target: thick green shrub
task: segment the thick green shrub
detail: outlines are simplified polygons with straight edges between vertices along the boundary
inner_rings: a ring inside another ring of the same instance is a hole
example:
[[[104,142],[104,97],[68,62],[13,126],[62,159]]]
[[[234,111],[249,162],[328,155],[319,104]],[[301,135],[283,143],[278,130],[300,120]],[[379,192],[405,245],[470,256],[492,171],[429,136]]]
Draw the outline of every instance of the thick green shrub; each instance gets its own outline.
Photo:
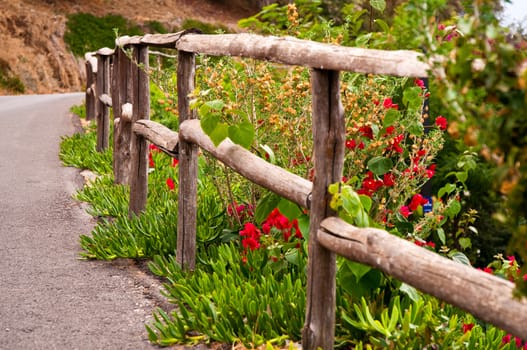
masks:
[[[76,13],[68,15],[67,27],[64,39],[66,43],[74,54],[78,56],[83,56],[86,52],[95,51],[103,47],[108,47],[113,48],[117,31],[121,35],[140,35],[144,32],[134,23],[119,15],[107,15],[103,17],[98,17],[88,13]]]

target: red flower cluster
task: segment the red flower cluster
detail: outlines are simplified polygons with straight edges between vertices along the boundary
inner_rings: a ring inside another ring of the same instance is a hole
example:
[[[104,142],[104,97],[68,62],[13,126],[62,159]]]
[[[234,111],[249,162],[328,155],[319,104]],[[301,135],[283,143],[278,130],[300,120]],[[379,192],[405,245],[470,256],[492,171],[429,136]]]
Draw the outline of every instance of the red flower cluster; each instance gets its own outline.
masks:
[[[415,194],[412,198],[408,206],[401,206],[399,209],[400,214],[401,214],[406,218],[408,218],[412,213],[412,212],[416,210],[421,206],[428,203],[428,199],[424,198],[421,194]]]
[[[171,178],[167,178],[166,183],[166,184],[169,189],[169,190],[173,191],[175,188],[175,183],[173,179]]]
[[[447,122],[446,118],[442,116],[438,116],[435,120],[436,127],[437,126],[438,126],[440,130],[446,130],[447,128]]]
[[[357,190],[357,193],[369,196],[371,197],[372,195],[384,185],[383,181],[374,178],[374,174],[370,171],[368,171],[368,172],[362,183],[362,184],[361,188]]]
[[[474,324],[473,323],[465,324],[465,322],[462,326],[463,333],[466,333],[472,330],[474,326]]]
[[[398,153],[403,153],[403,149],[400,145],[404,138],[404,135],[402,134],[395,136],[393,139],[389,141],[389,145],[386,149],[386,151],[390,151],[392,150]]]
[[[365,148],[363,141],[359,141],[361,142],[357,144],[355,140],[347,140],[345,143],[345,147],[350,150],[352,150],[356,148],[363,149]]]
[[[421,79],[416,78],[414,81],[414,84],[424,90],[426,89],[424,81]]]
[[[240,236],[243,237],[242,242],[244,249],[248,248],[252,251],[260,247],[260,241],[261,233],[259,229],[252,223],[248,222],[249,223],[245,223],[244,229],[240,231]]]
[[[431,241],[427,241],[429,242],[419,240],[415,240],[414,242],[417,246],[424,247],[429,247],[433,249],[435,249],[435,243]]]
[[[252,205],[241,204],[237,204],[236,202],[233,203],[228,205],[227,210],[227,214],[232,217],[232,216],[236,216],[242,222],[246,221],[248,219],[252,218],[254,215],[254,210]]]
[[[269,215],[262,225],[262,230],[265,235],[271,235],[271,233],[281,233],[285,242],[288,242],[292,235],[298,239],[302,239],[303,237],[299,227],[297,218],[291,221],[276,208],[269,214]],[[247,262],[246,257],[247,248],[253,251],[261,247],[262,242],[261,241],[262,232],[251,222],[247,222],[239,233],[242,238],[242,245],[244,249],[244,253],[241,261]],[[240,214],[247,209],[243,204],[239,206],[236,206],[234,210],[241,210]],[[276,261],[277,257],[271,257],[272,261]]]
[[[273,227],[278,230],[282,232],[285,241],[288,242],[294,230],[294,236],[300,239],[303,237],[299,227],[297,218],[291,221],[285,216],[280,212],[278,208],[274,208],[262,225],[262,229],[265,234],[270,234]]]
[[[149,147],[149,152],[148,156],[149,162],[149,168],[155,168],[155,163],[153,159],[153,152],[160,152],[160,149],[154,144],[150,144]]]
[[[392,98],[386,98],[383,102],[383,107],[387,109],[391,109],[390,108],[398,110],[398,104],[394,104]]]
[[[361,136],[365,137],[369,139],[373,139],[374,138],[373,134],[373,130],[371,127],[366,125],[359,128],[359,133],[360,131]]]
[[[515,342],[516,348],[521,349],[527,350],[527,341],[523,342],[523,341],[522,339],[518,337],[514,337],[513,339],[513,334],[506,334],[502,339],[502,344],[507,344],[511,342],[514,339]],[[523,343],[523,347],[522,348],[522,343]]]
[[[410,210],[415,211],[418,207],[428,203],[428,199],[424,198],[421,194],[415,194],[412,198],[410,203],[408,206]]]

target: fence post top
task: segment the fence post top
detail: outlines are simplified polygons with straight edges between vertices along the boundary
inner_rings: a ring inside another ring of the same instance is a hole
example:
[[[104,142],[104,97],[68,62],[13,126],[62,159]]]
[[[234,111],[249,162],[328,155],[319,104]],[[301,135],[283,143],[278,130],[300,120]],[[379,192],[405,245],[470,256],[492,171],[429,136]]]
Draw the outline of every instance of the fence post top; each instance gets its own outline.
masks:
[[[95,73],[97,72],[97,58],[95,55],[97,54],[94,52],[87,52],[84,57],[87,62],[91,65],[92,72]]]
[[[104,47],[98,50],[97,50],[96,54],[99,56],[109,56],[114,54],[114,50],[107,47]]]

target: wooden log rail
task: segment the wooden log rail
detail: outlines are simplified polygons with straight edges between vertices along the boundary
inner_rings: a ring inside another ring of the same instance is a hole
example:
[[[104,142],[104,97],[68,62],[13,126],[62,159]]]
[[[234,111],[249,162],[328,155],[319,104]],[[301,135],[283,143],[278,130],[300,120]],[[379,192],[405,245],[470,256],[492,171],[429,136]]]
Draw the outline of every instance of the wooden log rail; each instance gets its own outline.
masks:
[[[519,337],[527,338],[527,302],[514,299],[512,283],[449,260],[381,230],[356,228],[335,217],[329,206],[328,185],[341,179],[344,157],[345,128],[339,90],[339,71],[423,78],[428,75],[429,66],[421,60],[421,54],[409,51],[386,51],[344,47],[291,38],[242,34],[202,35],[193,30],[174,33],[117,38],[115,51],[106,48],[86,55],[87,83],[86,95],[87,115],[96,118],[101,141],[98,150],[104,149],[107,109],[111,107],[114,113],[114,174],[116,183],[130,184],[130,215],[139,215],[146,205],[148,140],[179,160],[179,195],[176,261],[184,268],[195,269],[196,234],[198,146],[248,179],[310,210],[310,220],[306,320],[303,331],[302,346],[307,350],[332,348],[334,340],[336,254],[377,268],[417,288],[452,304]],[[189,97],[195,86],[195,56],[199,54],[247,57],[283,64],[311,67],[314,159],[315,174],[313,183],[265,161],[227,139],[216,148],[201,128],[195,112],[190,107]],[[149,120],[148,47],[174,48],[178,50],[177,91],[178,95],[179,133]]]
[[[527,338],[527,299],[516,299],[513,294],[514,284],[506,280],[451,260],[391,234],[383,230],[372,228],[358,228],[348,224],[339,218],[331,217],[322,221],[317,236],[319,242],[328,249],[353,261],[359,262],[379,269],[392,276],[422,291],[469,312],[478,318],[502,328],[521,338]]]

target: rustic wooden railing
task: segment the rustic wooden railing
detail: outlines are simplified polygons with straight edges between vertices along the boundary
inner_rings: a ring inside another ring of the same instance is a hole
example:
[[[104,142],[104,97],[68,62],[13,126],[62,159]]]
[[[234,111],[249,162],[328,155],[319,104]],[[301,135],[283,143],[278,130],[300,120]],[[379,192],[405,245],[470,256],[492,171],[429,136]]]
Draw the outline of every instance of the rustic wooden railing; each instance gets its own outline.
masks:
[[[419,59],[419,54],[408,51],[383,51],[336,46],[286,37],[267,37],[249,34],[204,35],[186,31],[170,34],[118,38],[115,50],[102,49],[87,58],[88,87],[86,91],[87,119],[95,118],[98,126],[98,150],[108,147],[108,108],[112,106],[114,115],[114,173],[116,182],[130,185],[130,214],[140,214],[145,207],[147,191],[147,140],[179,159],[179,194],[176,260],[185,268],[194,269],[196,242],[197,158],[199,146],[248,179],[310,210],[310,223],[306,318],[303,333],[304,349],[332,348],[334,340],[336,254],[377,268],[421,290],[456,306],[519,337],[527,338],[527,301],[513,298],[513,283],[450,260],[379,229],[354,227],[335,217],[329,206],[328,185],[341,180],[344,157],[345,125],[339,90],[339,71],[345,71],[413,77],[427,77],[428,66]],[[202,130],[194,112],[189,105],[189,94],[195,89],[195,53],[247,57],[292,65],[310,66],[312,81],[312,114],[315,174],[313,183],[265,161],[227,139],[216,147]],[[148,47],[172,48],[178,50],[177,90],[180,123],[179,134],[149,119]]]

